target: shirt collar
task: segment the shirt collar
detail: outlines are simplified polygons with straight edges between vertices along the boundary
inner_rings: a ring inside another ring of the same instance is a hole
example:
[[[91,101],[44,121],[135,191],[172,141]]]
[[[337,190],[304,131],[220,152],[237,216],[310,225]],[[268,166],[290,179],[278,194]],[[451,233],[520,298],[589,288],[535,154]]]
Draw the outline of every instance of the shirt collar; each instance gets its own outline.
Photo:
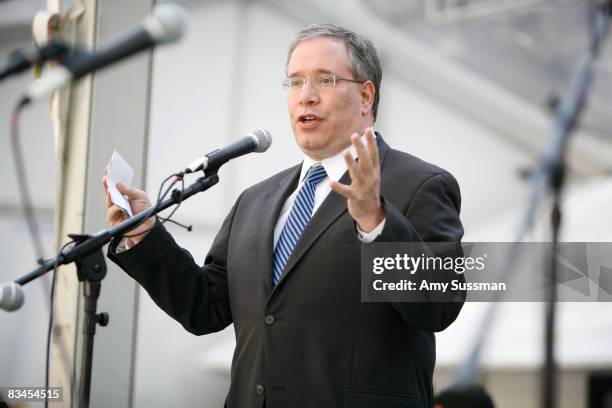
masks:
[[[346,164],[343,157],[344,150],[335,155],[320,161],[320,163],[324,168],[330,180],[339,181],[340,179],[347,170]],[[309,168],[314,164],[319,163],[308,156],[304,155],[300,176],[300,183],[302,183]],[[355,148],[351,143],[349,150],[354,160],[357,157],[357,153]],[[360,139],[362,143],[366,143],[365,135],[362,135]],[[375,138],[376,140],[376,133]]]

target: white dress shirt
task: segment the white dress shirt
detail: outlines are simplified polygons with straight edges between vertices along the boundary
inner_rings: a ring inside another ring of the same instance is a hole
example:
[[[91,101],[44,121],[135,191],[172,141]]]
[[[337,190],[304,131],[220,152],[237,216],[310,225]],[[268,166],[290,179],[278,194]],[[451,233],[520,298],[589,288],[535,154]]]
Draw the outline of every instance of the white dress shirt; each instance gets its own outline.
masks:
[[[311,218],[331,191],[329,180],[339,181],[347,169],[343,156],[343,151],[336,155],[323,160],[319,163],[325,168],[327,175],[316,187],[314,204],[311,216]],[[309,168],[317,162],[305,155],[303,162],[298,186],[287,199],[283,206],[274,230],[274,248],[275,248],[283,228],[288,218],[298,193],[305,181],[306,174]],[[356,233],[359,239],[365,243],[369,243],[375,240],[383,230],[386,218],[370,233],[364,233],[356,226]],[[354,159],[358,156],[355,148],[352,143],[349,149]],[[366,142],[363,136],[361,141]]]

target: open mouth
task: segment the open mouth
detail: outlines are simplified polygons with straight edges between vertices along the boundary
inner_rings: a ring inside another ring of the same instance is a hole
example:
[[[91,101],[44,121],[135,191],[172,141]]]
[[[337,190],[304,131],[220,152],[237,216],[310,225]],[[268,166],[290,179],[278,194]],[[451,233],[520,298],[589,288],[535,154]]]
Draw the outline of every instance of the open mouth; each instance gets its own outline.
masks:
[[[320,119],[314,115],[302,115],[299,117],[299,121],[303,123],[311,123]]]
[[[316,128],[321,121],[322,119],[318,116],[314,114],[303,114],[298,117],[298,123],[301,129],[307,130],[308,129],[312,129]]]

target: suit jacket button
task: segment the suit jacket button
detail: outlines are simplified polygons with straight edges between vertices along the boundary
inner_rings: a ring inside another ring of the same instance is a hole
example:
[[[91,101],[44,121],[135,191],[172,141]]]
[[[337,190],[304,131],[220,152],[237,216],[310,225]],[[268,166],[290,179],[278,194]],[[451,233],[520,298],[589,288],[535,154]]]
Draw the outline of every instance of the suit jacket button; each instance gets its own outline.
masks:
[[[266,325],[272,325],[275,321],[275,319],[273,315],[270,314],[265,316],[264,321]]]
[[[263,385],[259,384],[257,384],[255,388],[256,395],[260,396],[264,395],[265,391],[265,387]]]

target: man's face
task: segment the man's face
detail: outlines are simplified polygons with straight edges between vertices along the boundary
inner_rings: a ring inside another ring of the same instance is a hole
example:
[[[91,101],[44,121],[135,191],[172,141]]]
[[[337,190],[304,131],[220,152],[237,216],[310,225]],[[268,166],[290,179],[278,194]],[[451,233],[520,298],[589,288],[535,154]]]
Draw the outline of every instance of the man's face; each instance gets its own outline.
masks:
[[[307,77],[307,83],[300,89],[289,91],[288,98],[288,108],[291,124],[296,141],[304,153],[315,160],[321,160],[337,154],[350,145],[350,137],[352,133],[362,134],[367,126],[371,125],[371,117],[370,110],[372,97],[367,93],[373,90],[371,83],[362,84],[346,81],[337,81],[336,87],[315,89],[311,84],[311,78],[318,73],[332,73],[341,78],[354,79],[348,65],[349,57],[344,41],[331,37],[316,37],[301,42],[292,52],[287,68],[287,76]]]

